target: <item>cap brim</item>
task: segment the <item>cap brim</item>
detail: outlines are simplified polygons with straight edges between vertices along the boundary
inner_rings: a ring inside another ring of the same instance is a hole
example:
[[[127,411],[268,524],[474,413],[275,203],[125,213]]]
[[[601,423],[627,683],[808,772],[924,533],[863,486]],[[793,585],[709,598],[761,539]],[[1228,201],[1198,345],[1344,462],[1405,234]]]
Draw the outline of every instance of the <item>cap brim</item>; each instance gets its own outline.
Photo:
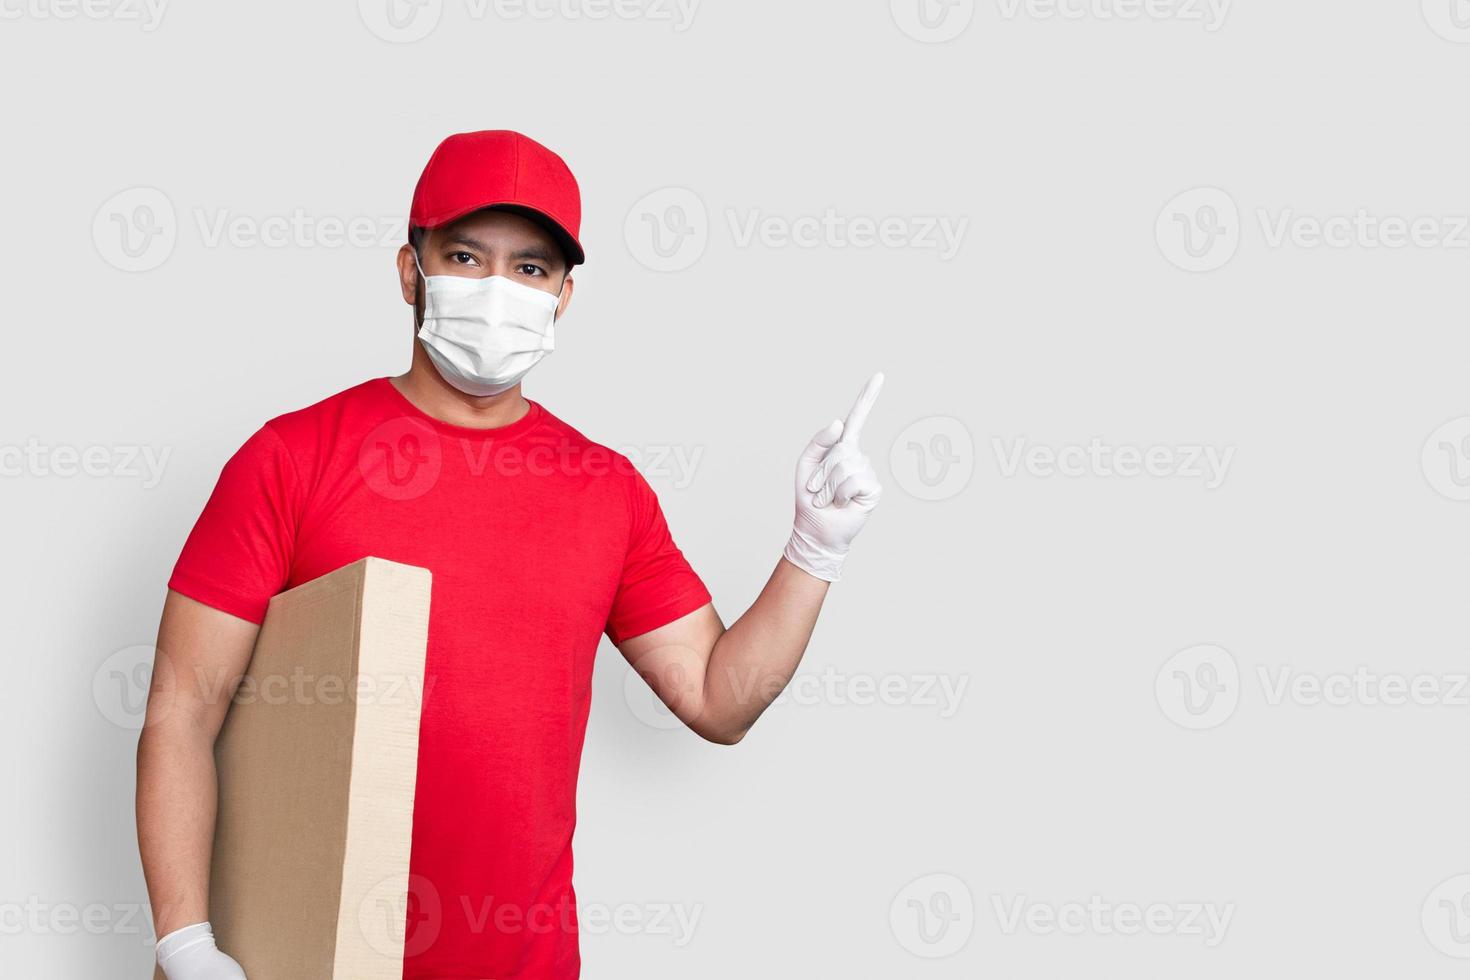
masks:
[[[440,216],[436,215],[432,221],[422,223],[417,226],[427,229],[440,227],[480,210],[498,210],[517,214],[535,222],[550,234],[557,241],[571,267],[585,263],[585,253],[579,242],[568,233],[555,218],[535,207],[521,203],[509,201],[477,205]]]

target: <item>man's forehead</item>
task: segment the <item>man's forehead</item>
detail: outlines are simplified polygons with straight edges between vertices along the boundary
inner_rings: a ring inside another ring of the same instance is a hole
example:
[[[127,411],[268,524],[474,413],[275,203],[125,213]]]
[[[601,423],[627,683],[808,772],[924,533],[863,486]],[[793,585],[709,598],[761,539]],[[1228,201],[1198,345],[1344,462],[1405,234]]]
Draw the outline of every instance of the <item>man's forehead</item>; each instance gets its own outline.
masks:
[[[452,222],[429,231],[430,240],[437,243],[457,242],[486,250],[521,250],[538,247],[547,251],[548,255],[559,255],[559,247],[551,234],[535,221],[522,215],[495,209],[485,209],[467,215]]]

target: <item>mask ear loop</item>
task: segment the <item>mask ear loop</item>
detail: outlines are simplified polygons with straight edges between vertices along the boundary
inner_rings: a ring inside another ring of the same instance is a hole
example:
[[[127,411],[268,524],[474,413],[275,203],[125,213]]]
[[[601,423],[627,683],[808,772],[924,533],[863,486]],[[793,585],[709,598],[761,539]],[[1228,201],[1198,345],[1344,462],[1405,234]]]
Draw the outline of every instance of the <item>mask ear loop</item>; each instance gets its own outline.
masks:
[[[421,333],[425,328],[425,324],[428,318],[428,275],[423,269],[419,255],[419,250],[417,246],[411,246],[415,261],[415,265],[420,277],[421,289],[417,283],[415,288],[418,301],[415,305],[415,314],[417,318],[417,333]],[[418,306],[422,304],[422,312],[418,312]]]

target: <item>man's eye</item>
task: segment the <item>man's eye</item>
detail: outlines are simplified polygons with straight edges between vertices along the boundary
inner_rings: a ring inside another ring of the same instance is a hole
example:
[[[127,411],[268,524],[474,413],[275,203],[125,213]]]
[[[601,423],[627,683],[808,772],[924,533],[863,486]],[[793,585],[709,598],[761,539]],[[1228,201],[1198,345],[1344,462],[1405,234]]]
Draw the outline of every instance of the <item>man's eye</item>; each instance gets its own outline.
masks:
[[[534,277],[546,274],[541,268],[533,264],[526,263],[520,267],[521,274]]]
[[[456,252],[450,254],[449,257],[453,262],[460,264],[474,264],[474,256],[466,252]]]

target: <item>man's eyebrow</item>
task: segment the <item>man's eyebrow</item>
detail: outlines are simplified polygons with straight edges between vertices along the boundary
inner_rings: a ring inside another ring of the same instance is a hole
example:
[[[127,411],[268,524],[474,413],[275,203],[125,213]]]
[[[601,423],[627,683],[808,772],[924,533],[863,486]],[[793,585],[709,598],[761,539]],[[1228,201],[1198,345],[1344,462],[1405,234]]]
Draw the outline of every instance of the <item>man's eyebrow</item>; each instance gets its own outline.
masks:
[[[446,240],[445,244],[457,244],[466,245],[485,254],[490,251],[489,247],[484,243],[474,238],[464,234],[453,234]]]
[[[553,261],[554,257],[550,251],[539,245],[530,245],[517,250],[511,256],[512,259],[538,259],[549,263]]]
[[[522,247],[510,255],[511,260],[530,259],[537,259],[550,264],[555,262],[558,257],[549,249],[538,244]],[[483,254],[489,254],[492,250],[487,244],[466,234],[458,233],[450,235],[443,244],[455,244],[467,246]]]

